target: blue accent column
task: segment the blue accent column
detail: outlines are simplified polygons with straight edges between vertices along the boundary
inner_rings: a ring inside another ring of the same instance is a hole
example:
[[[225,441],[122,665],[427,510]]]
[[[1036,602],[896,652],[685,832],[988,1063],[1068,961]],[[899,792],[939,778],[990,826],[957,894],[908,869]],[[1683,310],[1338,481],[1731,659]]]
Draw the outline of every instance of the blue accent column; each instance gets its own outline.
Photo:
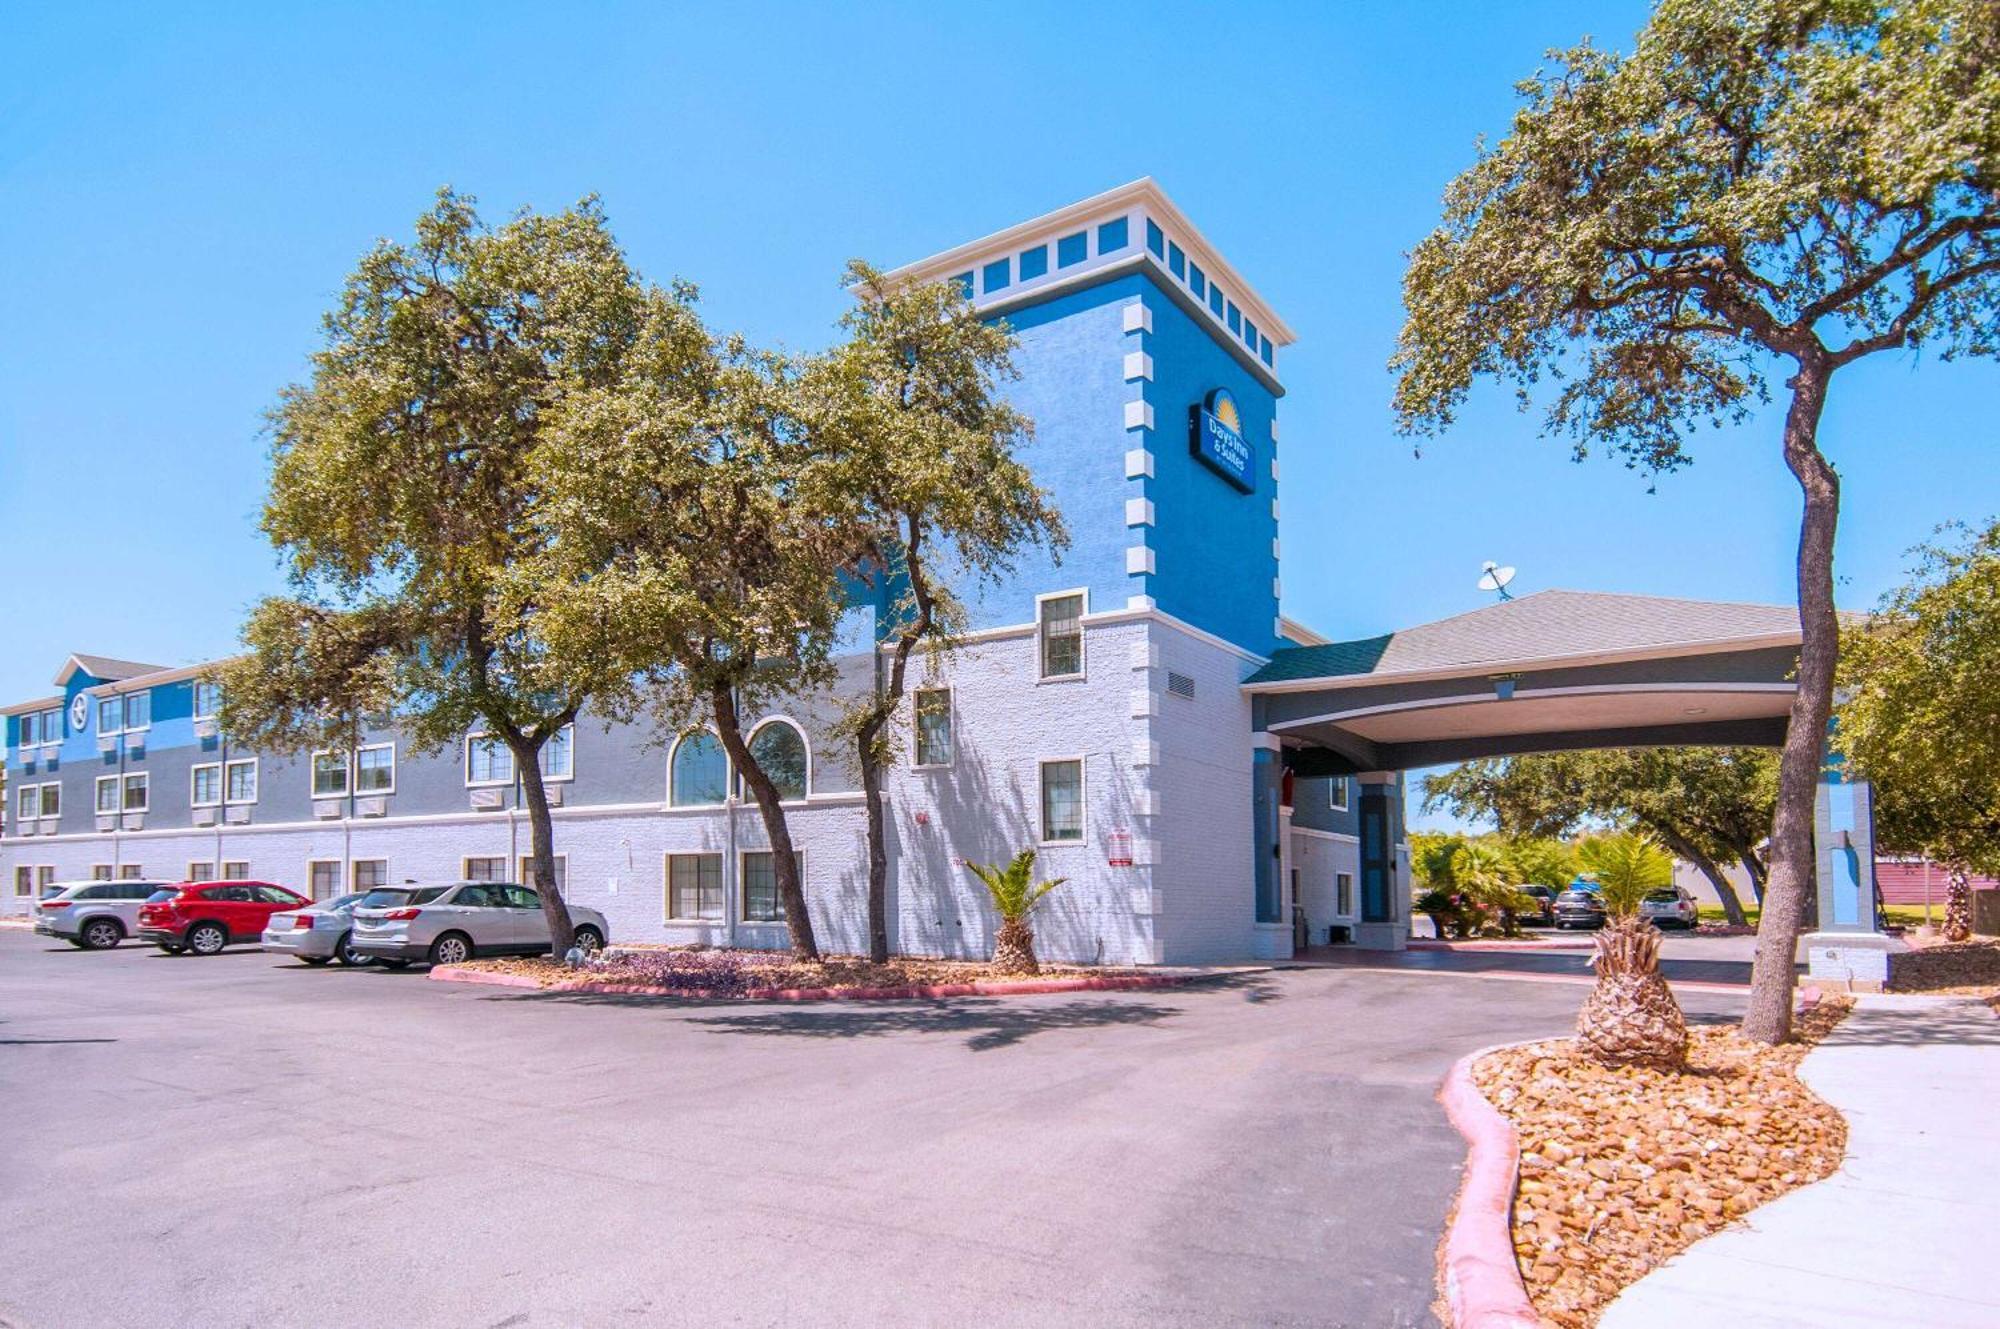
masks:
[[[1817,793],[1815,813],[1816,877],[1820,932],[1872,933],[1876,931],[1872,787],[1867,781],[1848,779],[1841,756],[1836,753],[1828,757]]]
[[[1278,750],[1260,745],[1253,752],[1253,850],[1255,857],[1254,881],[1256,918],[1257,923],[1282,923],[1279,845],[1282,771]]]
[[[1359,855],[1362,921],[1368,923],[1386,923],[1394,920],[1392,897],[1395,860],[1393,784],[1367,783],[1359,787]]]

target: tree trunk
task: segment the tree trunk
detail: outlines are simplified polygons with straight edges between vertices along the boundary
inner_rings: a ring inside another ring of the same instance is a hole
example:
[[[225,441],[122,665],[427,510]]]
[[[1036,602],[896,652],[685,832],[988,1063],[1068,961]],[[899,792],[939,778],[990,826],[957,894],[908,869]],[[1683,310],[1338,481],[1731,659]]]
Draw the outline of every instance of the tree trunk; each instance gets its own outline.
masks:
[[[1821,778],[1838,650],[1838,624],[1833,597],[1833,553],[1839,503],[1839,478],[1816,446],[1816,431],[1825,402],[1830,370],[1823,353],[1801,356],[1784,431],[1784,456],[1803,493],[1803,514],[1797,561],[1798,603],[1802,633],[1796,688],[1781,758],[1770,849],[1770,873],[1763,903],[1750,996],[1741,1032],[1748,1038],[1769,1044],[1781,1043],[1790,1035],[1796,947],[1806,900],[1814,885],[1814,815],[1817,786]]]
[[[1669,850],[1696,867],[1709,882],[1717,895],[1729,925],[1739,927],[1747,926],[1747,918],[1733,886],[1714,859],[1693,843],[1670,831],[1663,830],[1660,837]]]
[[[1739,860],[1749,876],[1753,896],[1761,909],[1766,892],[1767,876],[1765,865],[1751,847],[1743,847],[1738,850]]]
[[[1943,925],[1943,937],[1950,942],[1964,942],[1972,937],[1971,891],[1968,871],[1961,863],[1948,866],[1948,882]]]
[[[555,880],[552,823],[546,788],[539,763],[539,753],[547,738],[535,743],[509,738],[508,742],[521,778],[523,795],[529,814],[531,838],[531,885],[537,892],[551,935],[551,958],[562,959],[574,943],[573,921]]]
[[[719,686],[711,691],[711,704],[719,736],[734,767],[750,790],[757,804],[769,839],[775,880],[785,915],[794,957],[802,961],[817,962],[821,958],[799,880],[796,855],[777,788],[753,758],[742,735],[733,689]]]
[[[887,718],[879,711],[858,729],[857,744],[861,779],[865,802],[868,867],[867,904],[870,960],[878,964],[887,963],[890,955],[887,916],[886,807],[882,785],[883,767],[879,738]]]

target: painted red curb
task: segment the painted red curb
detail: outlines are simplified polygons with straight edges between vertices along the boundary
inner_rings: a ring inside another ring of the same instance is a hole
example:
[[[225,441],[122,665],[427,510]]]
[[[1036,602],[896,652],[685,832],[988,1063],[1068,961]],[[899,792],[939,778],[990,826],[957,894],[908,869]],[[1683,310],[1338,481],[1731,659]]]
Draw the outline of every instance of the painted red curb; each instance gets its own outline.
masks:
[[[1476,940],[1446,941],[1425,938],[1407,940],[1406,949],[1431,951],[1488,953],[1591,950],[1594,944],[1587,939],[1557,941],[1553,940],[1526,941]]]
[[[1531,1304],[1519,1271],[1511,1235],[1511,1215],[1518,1169],[1518,1145],[1515,1130],[1475,1087],[1470,1068],[1480,1058],[1516,1043],[1484,1048],[1464,1056],[1453,1065],[1437,1095],[1449,1119],[1468,1143],[1468,1154],[1456,1208],[1445,1239],[1443,1266],[1445,1293],[1455,1329],[1542,1329],[1544,1323]]]
[[[898,1000],[968,996],[1034,995],[1078,991],[1130,990],[1170,987],[1194,981],[1201,976],[1128,976],[1095,978],[1023,980],[865,988],[753,989],[739,993],[718,990],[677,988],[588,980],[574,980],[546,985],[526,976],[445,966],[431,969],[428,976],[434,980],[541,990],[545,992],[645,996],[701,1000],[798,1001],[847,1000]]]

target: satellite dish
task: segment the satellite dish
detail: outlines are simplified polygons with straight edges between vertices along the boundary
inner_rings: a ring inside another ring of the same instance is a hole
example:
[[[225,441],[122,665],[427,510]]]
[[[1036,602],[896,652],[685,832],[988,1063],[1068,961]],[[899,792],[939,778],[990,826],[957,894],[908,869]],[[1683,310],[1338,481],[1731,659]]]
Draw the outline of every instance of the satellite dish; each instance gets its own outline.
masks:
[[[1482,565],[1482,573],[1477,582],[1478,590],[1497,592],[1500,600],[1506,601],[1512,598],[1506,588],[1516,575],[1516,568],[1509,566],[1503,567],[1488,559]]]

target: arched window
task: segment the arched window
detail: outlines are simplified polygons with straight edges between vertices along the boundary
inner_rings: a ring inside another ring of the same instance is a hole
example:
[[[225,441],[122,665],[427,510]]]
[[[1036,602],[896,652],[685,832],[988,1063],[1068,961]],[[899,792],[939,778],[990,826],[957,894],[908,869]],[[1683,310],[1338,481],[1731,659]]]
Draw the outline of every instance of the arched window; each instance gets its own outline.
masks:
[[[675,806],[697,806],[723,803],[726,797],[728,773],[727,756],[718,738],[712,733],[702,731],[684,736],[677,742],[670,759],[669,802]]]
[[[782,800],[801,800],[807,797],[809,781],[809,756],[805,740],[795,725],[785,720],[772,720],[760,726],[751,737],[749,748],[758,765],[777,788]]]

